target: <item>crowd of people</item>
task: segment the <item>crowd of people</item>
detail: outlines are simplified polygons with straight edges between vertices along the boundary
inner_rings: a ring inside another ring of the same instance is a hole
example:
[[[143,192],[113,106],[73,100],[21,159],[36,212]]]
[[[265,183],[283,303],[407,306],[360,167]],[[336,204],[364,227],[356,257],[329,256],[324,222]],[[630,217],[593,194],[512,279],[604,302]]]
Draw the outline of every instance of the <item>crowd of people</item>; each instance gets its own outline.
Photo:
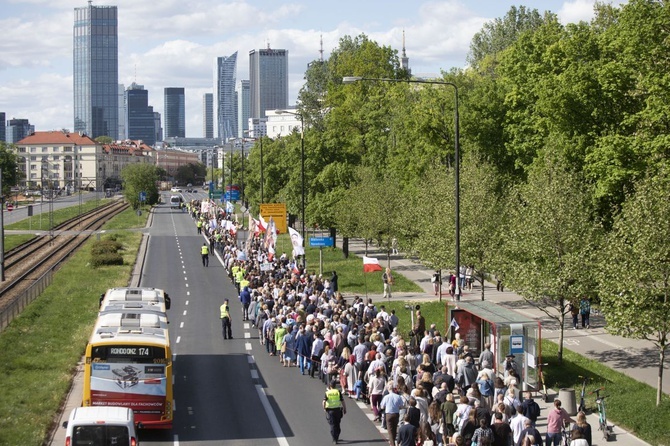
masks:
[[[508,354],[501,374],[494,372],[495,359],[488,343],[477,356],[456,332],[452,340],[433,325],[427,326],[419,305],[415,309],[415,322],[410,333],[401,333],[398,329],[399,320],[394,310],[387,311],[386,306],[360,297],[345,299],[338,289],[336,272],[329,278],[306,273],[299,261],[284,254],[275,257],[272,240],[251,230],[245,240],[239,242],[237,234],[240,225],[226,212],[215,206],[193,201],[186,205],[199,230],[208,238],[209,252],[218,251],[230,278],[237,287],[242,308],[242,319],[250,321],[268,355],[277,357],[278,365],[285,367],[296,367],[297,373],[321,380],[327,387],[322,403],[330,424],[333,444],[339,442],[341,420],[346,412],[345,398],[364,402],[374,414],[374,421],[386,430],[390,445],[410,446],[449,445],[504,446],[541,444],[542,438],[535,426],[541,410],[529,393],[520,391],[521,381],[514,356]],[[557,399],[548,416],[547,445],[553,444],[564,423],[572,421]],[[577,436],[591,446],[590,429],[581,413],[573,430],[575,446],[580,446]],[[221,308],[223,338],[232,339],[230,311],[227,298]]]

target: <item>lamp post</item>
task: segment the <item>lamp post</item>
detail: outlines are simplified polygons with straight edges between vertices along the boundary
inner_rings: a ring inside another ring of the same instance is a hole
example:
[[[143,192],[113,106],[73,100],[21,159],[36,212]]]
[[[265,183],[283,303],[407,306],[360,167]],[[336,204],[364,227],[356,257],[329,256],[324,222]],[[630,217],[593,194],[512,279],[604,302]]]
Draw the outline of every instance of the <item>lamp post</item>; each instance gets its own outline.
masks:
[[[460,157],[459,134],[458,89],[457,85],[451,82],[443,81],[421,80],[417,79],[405,80],[385,78],[370,78],[351,76],[343,77],[343,83],[347,84],[362,81],[377,81],[395,83],[417,83],[443,85],[447,85],[453,87],[454,91],[455,104],[454,111],[454,133],[455,141],[454,145],[455,155],[455,160],[454,164],[455,170],[455,273],[457,277],[456,283],[457,283],[455,296],[456,300],[460,300],[461,291],[459,284],[460,254],[460,180],[459,176],[460,172]]]
[[[301,222],[303,245],[304,249],[306,240],[305,237],[305,163],[304,140],[304,116],[300,113],[293,112],[286,110],[276,110],[276,114],[290,114],[299,117],[301,122],[301,199],[302,203],[301,208]],[[303,256],[303,268],[306,268],[306,252]]]

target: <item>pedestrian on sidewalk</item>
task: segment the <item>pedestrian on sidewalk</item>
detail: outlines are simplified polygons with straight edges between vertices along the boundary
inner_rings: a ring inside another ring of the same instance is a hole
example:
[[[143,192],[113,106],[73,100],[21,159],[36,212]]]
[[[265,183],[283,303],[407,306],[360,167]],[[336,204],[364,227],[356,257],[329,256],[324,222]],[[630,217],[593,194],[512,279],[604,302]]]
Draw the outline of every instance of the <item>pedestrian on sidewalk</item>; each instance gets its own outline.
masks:
[[[579,306],[581,317],[581,322],[582,328],[590,328],[590,316],[591,306],[590,301],[587,297],[583,296],[580,301]]]
[[[554,402],[554,408],[550,410],[547,416],[547,423],[546,446],[559,446],[562,438],[562,428],[564,423],[573,423],[574,421],[569,415],[566,410],[561,407],[561,401],[557,398]]]
[[[441,286],[442,282],[441,273],[439,270],[436,270],[431,279],[433,286],[434,295],[438,295],[439,292],[441,295]]]
[[[387,298],[391,299],[392,296],[391,291],[391,286],[392,286],[394,282],[393,277],[391,273],[391,269],[387,267],[385,271],[382,276],[383,286],[383,298]]]

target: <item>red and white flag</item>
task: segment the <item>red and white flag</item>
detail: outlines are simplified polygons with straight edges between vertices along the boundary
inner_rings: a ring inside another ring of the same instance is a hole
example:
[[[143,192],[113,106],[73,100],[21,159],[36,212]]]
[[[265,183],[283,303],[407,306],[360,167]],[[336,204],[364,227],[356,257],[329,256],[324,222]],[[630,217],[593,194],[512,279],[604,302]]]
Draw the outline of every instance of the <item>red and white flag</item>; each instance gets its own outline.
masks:
[[[363,267],[364,273],[372,272],[377,271],[383,271],[383,268],[381,267],[377,258],[368,257],[364,256],[363,259]]]
[[[258,227],[261,233],[266,231],[268,226],[262,215],[259,214]]]

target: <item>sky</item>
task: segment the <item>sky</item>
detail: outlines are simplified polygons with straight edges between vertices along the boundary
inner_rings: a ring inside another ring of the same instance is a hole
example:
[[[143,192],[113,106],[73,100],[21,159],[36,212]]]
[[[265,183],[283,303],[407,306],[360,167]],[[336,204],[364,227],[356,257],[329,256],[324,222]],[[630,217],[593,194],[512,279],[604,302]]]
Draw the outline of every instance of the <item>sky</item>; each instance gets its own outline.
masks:
[[[134,81],[149,90],[149,104],[163,114],[163,88],[168,87],[184,87],[186,96],[186,137],[202,137],[202,95],[213,91],[213,63],[216,56],[228,56],[238,51],[237,80],[248,79],[250,50],[269,47],[289,50],[289,105],[295,104],[308,62],[319,59],[322,38],[324,60],[337,45],[341,37],[364,34],[378,43],[401,51],[403,29],[410,67],[414,75],[437,75],[454,67],[464,68],[471,39],[487,22],[504,16],[512,5],[556,13],[563,24],[592,19],[594,0],[521,0],[517,2],[502,0],[246,0],[229,1],[213,0],[106,0],[94,0],[93,5],[113,5],[118,7],[119,59],[119,82],[127,87]],[[74,8],[87,6],[86,0],[2,0],[0,51],[0,112],[6,112],[6,118],[28,118],[37,131],[73,129],[73,30]],[[623,0],[607,0],[619,4]]]

